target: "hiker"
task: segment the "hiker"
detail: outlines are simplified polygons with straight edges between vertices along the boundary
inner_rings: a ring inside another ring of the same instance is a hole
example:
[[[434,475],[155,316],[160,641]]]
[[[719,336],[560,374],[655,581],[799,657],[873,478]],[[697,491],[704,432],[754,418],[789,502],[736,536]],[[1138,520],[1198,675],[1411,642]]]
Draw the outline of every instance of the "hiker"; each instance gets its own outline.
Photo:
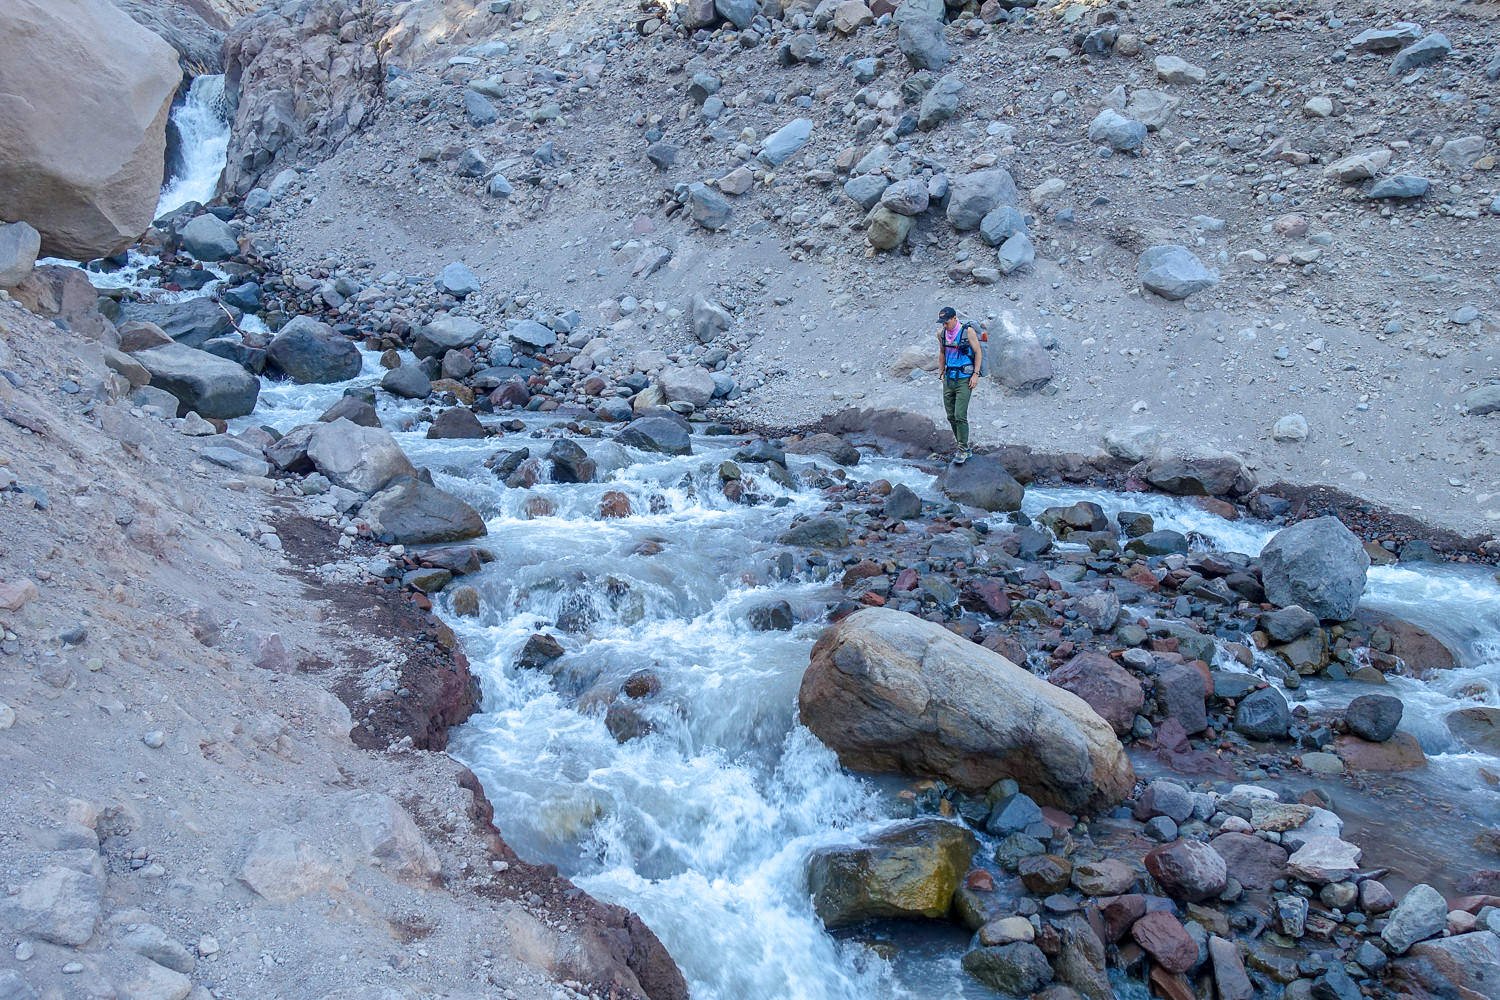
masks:
[[[983,365],[983,350],[978,332],[969,324],[960,324],[952,306],[944,306],[939,313],[940,364],[942,372],[944,409],[957,446],[953,462],[962,465],[972,456],[969,440],[967,413],[972,391],[977,387]]]

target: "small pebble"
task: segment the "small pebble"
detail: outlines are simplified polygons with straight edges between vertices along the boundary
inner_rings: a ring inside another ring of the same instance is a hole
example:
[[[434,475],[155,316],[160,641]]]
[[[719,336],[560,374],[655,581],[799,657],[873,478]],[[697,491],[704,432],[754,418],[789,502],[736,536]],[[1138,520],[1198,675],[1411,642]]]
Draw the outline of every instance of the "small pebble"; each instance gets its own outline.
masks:
[[[158,749],[164,746],[166,737],[163,731],[158,730],[154,730],[145,734],[142,738],[144,745],[152,749]]]

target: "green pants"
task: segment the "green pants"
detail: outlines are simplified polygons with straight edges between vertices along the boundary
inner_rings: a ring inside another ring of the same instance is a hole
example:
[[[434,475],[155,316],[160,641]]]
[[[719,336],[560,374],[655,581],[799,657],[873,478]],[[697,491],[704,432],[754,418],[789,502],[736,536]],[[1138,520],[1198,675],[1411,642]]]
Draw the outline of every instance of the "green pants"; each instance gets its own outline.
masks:
[[[951,429],[957,444],[961,448],[967,448],[969,440],[969,428],[967,413],[972,390],[967,376],[956,379],[944,378],[943,391],[944,408]]]

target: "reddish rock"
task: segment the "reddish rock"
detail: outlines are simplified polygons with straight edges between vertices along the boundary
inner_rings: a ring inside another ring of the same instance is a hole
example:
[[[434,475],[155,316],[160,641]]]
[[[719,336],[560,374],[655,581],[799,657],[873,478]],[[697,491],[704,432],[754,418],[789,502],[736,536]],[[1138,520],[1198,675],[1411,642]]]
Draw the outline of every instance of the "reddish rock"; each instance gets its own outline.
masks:
[[[847,569],[844,574],[841,582],[844,587],[849,587],[863,579],[882,575],[883,569],[879,564],[869,559],[865,559]]]
[[[968,610],[988,612],[992,617],[1004,618],[1010,614],[1011,602],[1000,581],[988,578],[971,579],[965,586],[961,604]]]
[[[1176,899],[1192,902],[1200,902],[1215,897],[1225,889],[1228,875],[1226,862],[1210,845],[1194,840],[1180,839],[1150,851],[1145,858],[1146,868],[1168,894]]]
[[[524,382],[519,378],[515,378],[496,388],[490,395],[490,402],[495,409],[502,409],[508,407],[523,407],[529,402],[531,395]]]
[[[1180,973],[1189,971],[1196,963],[1198,952],[1196,943],[1176,917],[1164,911],[1147,912],[1131,926],[1131,937],[1164,968],[1171,972]]]
[[[1154,993],[1169,1000],[1197,1000],[1197,996],[1188,980],[1180,974],[1170,972],[1160,965],[1152,966],[1149,976],[1150,986]]]
[[[1140,894],[1125,894],[1117,896],[1100,898],[1097,902],[1098,911],[1102,919],[1104,934],[1109,943],[1118,942],[1136,921],[1145,914],[1147,905],[1145,897]]]
[[[1027,890],[1033,894],[1046,895],[1064,891],[1068,886],[1073,867],[1067,859],[1056,855],[1045,854],[1021,859],[1017,871]]]
[[[996,889],[993,874],[983,869],[974,869],[967,874],[963,884],[970,889],[983,892],[992,892]]]
[[[906,568],[901,570],[898,574],[893,588],[898,591],[910,591],[915,589],[918,585],[919,577],[916,570],[910,568]]]
[[[1144,697],[1141,685],[1132,674],[1101,653],[1085,652],[1075,656],[1048,676],[1052,683],[1079,696],[1120,734],[1129,732],[1135,717],[1143,707]]]
[[[873,607],[884,607],[887,603],[885,597],[872,591],[861,595],[860,599],[860,603],[866,606]]]
[[[1214,837],[1209,844],[1224,861],[1228,874],[1249,890],[1269,890],[1274,882],[1287,876],[1287,851],[1281,846],[1251,835],[1231,832]]]
[[[1416,738],[1408,732],[1398,732],[1389,740],[1382,743],[1370,742],[1351,735],[1346,735],[1338,738],[1336,750],[1349,770],[1389,773],[1420,769],[1426,766],[1427,760]]]

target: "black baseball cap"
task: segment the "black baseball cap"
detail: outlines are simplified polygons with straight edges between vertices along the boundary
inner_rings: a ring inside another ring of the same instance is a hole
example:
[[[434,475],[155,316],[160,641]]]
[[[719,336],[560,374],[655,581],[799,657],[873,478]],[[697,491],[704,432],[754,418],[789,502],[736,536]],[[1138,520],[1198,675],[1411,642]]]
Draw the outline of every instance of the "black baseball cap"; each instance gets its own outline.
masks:
[[[946,321],[956,317],[956,310],[950,306],[944,306],[939,313],[939,320]]]

